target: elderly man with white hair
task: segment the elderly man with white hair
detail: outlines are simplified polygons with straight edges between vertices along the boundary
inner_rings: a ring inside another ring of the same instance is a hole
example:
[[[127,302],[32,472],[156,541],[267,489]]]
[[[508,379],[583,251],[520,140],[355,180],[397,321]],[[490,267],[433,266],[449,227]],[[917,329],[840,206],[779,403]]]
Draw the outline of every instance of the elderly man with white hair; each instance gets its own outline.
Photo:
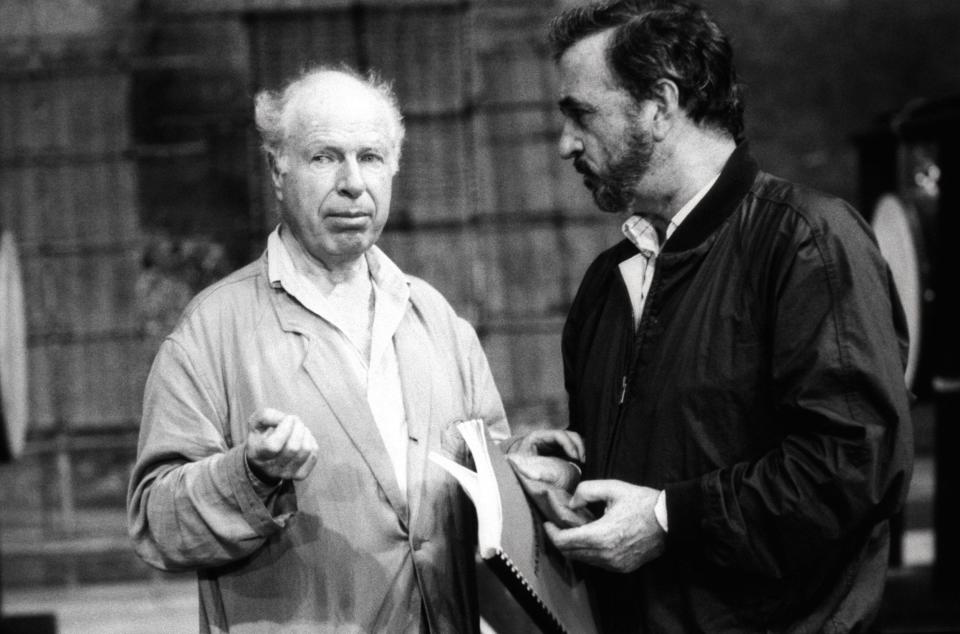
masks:
[[[374,77],[363,77],[347,69],[318,68],[301,75],[281,91],[257,94],[256,112],[281,218],[261,257],[196,296],[160,347],[146,386],[138,455],[128,497],[130,532],[141,558],[162,570],[196,570],[199,580],[201,632],[476,632],[479,626],[474,571],[475,532],[471,508],[454,480],[426,459],[453,421],[484,418],[495,441],[509,434],[503,407],[475,332],[430,285],[404,273],[375,245],[387,219],[404,129],[393,92]]]

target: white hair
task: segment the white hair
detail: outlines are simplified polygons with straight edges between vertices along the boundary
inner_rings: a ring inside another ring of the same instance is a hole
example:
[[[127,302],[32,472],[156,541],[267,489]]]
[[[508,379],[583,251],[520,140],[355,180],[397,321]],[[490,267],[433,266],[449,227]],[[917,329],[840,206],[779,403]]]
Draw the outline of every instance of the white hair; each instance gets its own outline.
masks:
[[[262,149],[276,161],[282,157],[286,133],[286,114],[287,108],[301,90],[323,75],[336,74],[353,79],[365,86],[382,99],[390,113],[391,125],[391,137],[393,144],[393,166],[395,170],[398,166],[405,129],[397,98],[390,83],[382,79],[372,70],[365,76],[345,65],[333,66],[321,65],[304,70],[301,74],[288,81],[285,86],[277,90],[263,90],[257,93],[254,99],[255,111],[255,122],[261,138]]]

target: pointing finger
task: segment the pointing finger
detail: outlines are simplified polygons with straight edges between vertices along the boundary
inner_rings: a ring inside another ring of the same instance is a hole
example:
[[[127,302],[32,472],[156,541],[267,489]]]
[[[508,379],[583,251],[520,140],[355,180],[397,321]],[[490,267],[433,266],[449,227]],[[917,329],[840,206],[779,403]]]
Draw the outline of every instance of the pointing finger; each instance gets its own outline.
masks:
[[[276,425],[271,427],[260,428],[265,438],[265,444],[273,453],[280,453],[288,442],[299,420],[296,416],[290,415],[284,415]]]

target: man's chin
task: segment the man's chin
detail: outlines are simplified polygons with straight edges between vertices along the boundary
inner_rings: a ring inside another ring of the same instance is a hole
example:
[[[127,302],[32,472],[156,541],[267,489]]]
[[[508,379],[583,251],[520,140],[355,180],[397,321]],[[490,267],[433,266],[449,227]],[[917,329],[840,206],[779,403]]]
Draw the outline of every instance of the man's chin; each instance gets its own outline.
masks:
[[[593,188],[591,191],[594,201],[601,212],[612,214],[621,214],[627,207],[620,198],[612,195],[602,188]]]

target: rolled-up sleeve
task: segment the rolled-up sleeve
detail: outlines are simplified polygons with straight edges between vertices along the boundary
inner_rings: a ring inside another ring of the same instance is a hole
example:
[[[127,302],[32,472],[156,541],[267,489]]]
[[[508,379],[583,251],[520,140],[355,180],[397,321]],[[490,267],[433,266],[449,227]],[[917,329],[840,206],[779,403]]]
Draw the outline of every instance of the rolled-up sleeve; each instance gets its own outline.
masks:
[[[286,483],[265,502],[254,488],[246,473],[243,444],[232,445],[225,430],[226,407],[179,343],[169,337],[161,346],[147,380],[137,459],[132,474],[127,502],[129,532],[137,552],[149,564],[165,570],[189,570],[226,564],[247,556],[259,548],[266,538],[280,530],[297,507],[292,484]]]

